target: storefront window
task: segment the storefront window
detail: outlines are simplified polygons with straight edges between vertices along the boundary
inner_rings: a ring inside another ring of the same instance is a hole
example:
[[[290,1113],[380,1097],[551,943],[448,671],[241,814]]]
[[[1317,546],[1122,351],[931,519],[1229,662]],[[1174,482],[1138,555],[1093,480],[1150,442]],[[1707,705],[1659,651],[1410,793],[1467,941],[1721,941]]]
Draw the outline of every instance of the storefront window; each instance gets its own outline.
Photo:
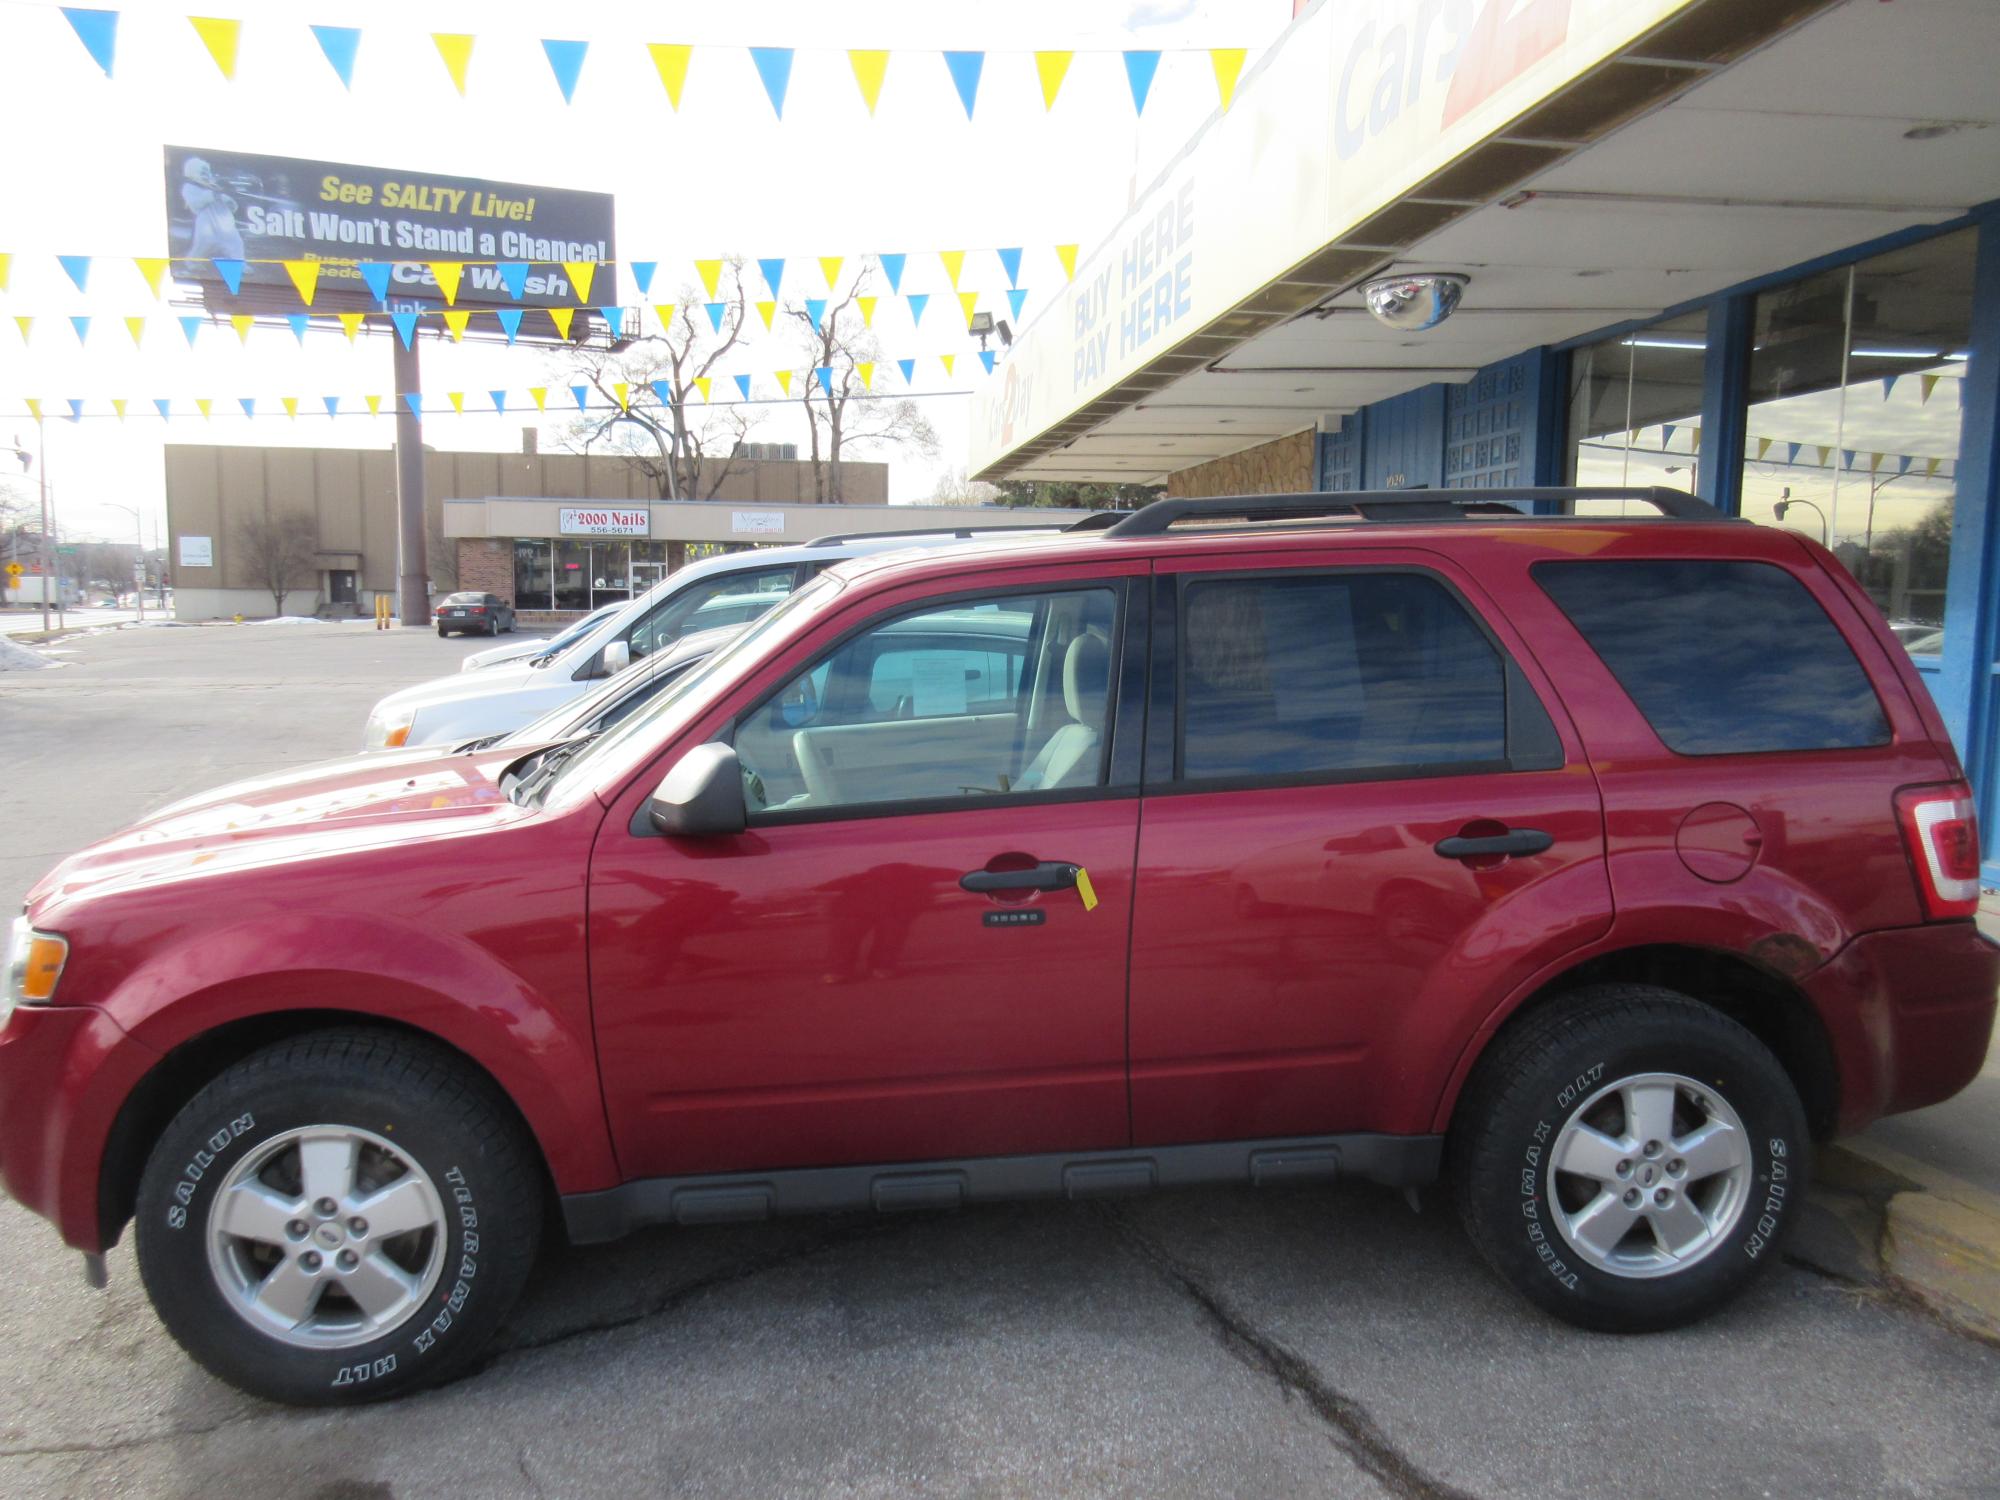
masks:
[[[552,556],[550,543],[544,540],[516,539],[514,546],[514,562],[515,580],[514,601],[516,610],[548,610],[553,608],[552,583]]]
[[[1975,231],[1965,230],[1814,276],[1758,296],[1756,303],[1741,511],[1748,520],[1789,527],[1828,544],[1922,657],[1942,645],[1917,627],[1942,625],[1961,413],[1960,399],[1971,316]]]
[[[1569,482],[1579,486],[1657,486],[1695,491],[1703,443],[1700,425],[1707,316],[1699,311],[1669,319],[1575,350],[1571,357]],[[1583,514],[1620,514],[1625,502],[1583,502],[1578,509]]]
[[[554,566],[554,608],[558,610],[586,612],[591,608],[591,544],[585,539],[560,539],[553,542]]]
[[[598,540],[591,543],[592,567],[592,608],[627,599],[631,596],[631,567],[630,544],[623,541]]]

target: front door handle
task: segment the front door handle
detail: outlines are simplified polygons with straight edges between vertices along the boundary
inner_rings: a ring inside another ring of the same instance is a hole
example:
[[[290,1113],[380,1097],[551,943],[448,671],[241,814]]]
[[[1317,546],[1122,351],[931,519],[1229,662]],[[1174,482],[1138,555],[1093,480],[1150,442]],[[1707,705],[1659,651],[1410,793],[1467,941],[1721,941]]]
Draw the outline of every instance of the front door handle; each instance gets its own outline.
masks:
[[[1435,852],[1442,857],[1456,859],[1540,854],[1550,848],[1554,842],[1553,836],[1542,830],[1523,828],[1488,836],[1453,836],[1442,839],[1434,845]]]
[[[1049,891],[1076,887],[1079,867],[1073,863],[1058,861],[1045,861],[1029,868],[1002,871],[978,870],[960,876],[959,885],[968,892],[981,893],[1020,890],[1036,890]]]

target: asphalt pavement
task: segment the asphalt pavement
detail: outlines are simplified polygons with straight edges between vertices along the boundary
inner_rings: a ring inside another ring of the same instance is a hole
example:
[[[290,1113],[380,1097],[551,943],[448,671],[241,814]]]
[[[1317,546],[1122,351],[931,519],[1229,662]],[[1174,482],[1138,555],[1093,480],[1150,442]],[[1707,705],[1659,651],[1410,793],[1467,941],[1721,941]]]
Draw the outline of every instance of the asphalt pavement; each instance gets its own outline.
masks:
[[[294,1500],[516,1495],[1608,1496],[1648,1497],[2000,1495],[2000,1347],[1969,1336],[1841,1252],[1827,1207],[1749,1298],[1699,1328],[1636,1339],[1586,1334],[1542,1318],[1485,1271],[1435,1193],[1414,1213],[1397,1194],[1361,1187],[1185,1192],[1107,1205],[1036,1204],[887,1219],[852,1217],[645,1233],[608,1247],[550,1252],[490,1358],[451,1387],[366,1411],[306,1415],[242,1397],[187,1362],[145,1305],[128,1245],[110,1255],[110,1290],[97,1294],[45,1223],[0,1202],[0,1495],[281,1496]],[[452,668],[476,643],[348,625],[125,630],[58,642],[62,668],[0,675],[0,900],[11,906],[52,860],[157,804],[230,777],[349,751],[375,696]],[[1991,1059],[1979,1094],[1897,1123],[1905,1154],[1982,1161],[2000,1110]]]

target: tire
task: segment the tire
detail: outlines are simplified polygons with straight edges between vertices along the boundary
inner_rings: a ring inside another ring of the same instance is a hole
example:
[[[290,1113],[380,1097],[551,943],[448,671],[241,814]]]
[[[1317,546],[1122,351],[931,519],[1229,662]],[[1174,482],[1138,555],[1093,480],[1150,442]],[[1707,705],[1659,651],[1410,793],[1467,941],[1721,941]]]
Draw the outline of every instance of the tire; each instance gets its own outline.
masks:
[[[148,1297],[175,1340],[211,1373],[251,1395],[302,1406],[352,1405],[391,1397],[445,1381],[478,1353],[516,1301],[537,1251],[544,1206],[539,1165],[507,1105],[490,1083],[440,1047],[387,1032],[333,1029],[281,1042],[230,1067],[197,1095],[165,1130],[142,1175],[136,1213],[137,1259]],[[349,1183],[331,1217],[306,1196],[306,1151],[311,1150],[322,1190]],[[350,1297],[339,1271],[353,1267],[369,1295]],[[237,1235],[217,1208],[225,1201],[238,1206]],[[302,1306],[306,1315],[286,1333],[279,1331]],[[381,1235],[387,1223],[419,1227]]]
[[[1776,1058],[1742,1025],[1687,996],[1655,986],[1589,986],[1502,1035],[1478,1065],[1458,1108],[1450,1140],[1450,1168],[1458,1213],[1475,1247],[1501,1276],[1532,1302],[1575,1326],[1609,1332],[1648,1332],[1680,1326],[1710,1314],[1739,1294],[1775,1259],[1810,1177],[1809,1129],[1796,1089]]]
[[[447,638],[449,633],[441,624],[437,629],[438,638]]]

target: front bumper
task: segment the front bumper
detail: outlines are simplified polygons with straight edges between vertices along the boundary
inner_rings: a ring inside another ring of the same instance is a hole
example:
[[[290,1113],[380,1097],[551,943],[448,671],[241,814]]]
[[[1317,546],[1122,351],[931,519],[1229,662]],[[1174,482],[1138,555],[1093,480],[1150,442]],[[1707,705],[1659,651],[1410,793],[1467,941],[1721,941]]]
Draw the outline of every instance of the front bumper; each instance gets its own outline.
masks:
[[[105,1013],[91,1006],[18,1006],[0,1032],[0,1184],[14,1201],[54,1222],[66,1244],[90,1254],[108,1249],[99,1211],[99,1182],[106,1140],[120,1106],[158,1055],[126,1035]]]
[[[1841,1133],[1856,1132],[1884,1115],[1918,1109],[1952,1097],[1980,1073],[1991,1038],[2000,983],[2000,949],[1967,920],[1875,932],[1856,938],[1804,983],[1828,1027],[1842,1080],[1837,1125]]]

